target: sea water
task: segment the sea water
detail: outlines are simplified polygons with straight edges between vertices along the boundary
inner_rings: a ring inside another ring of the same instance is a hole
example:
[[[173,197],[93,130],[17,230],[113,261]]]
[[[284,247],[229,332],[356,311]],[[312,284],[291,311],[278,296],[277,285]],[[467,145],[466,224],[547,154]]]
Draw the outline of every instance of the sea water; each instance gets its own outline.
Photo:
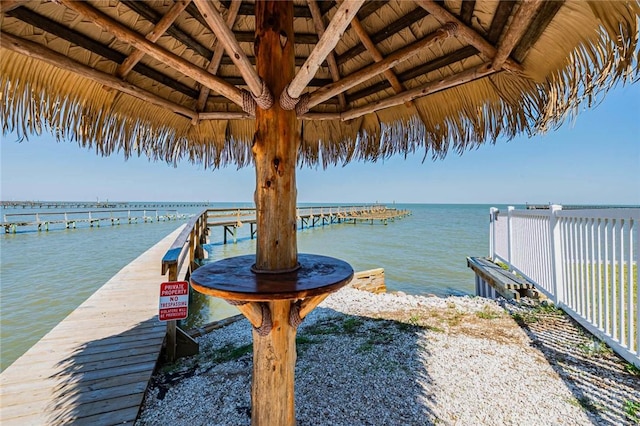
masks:
[[[99,228],[78,224],[77,229],[65,229],[64,225],[52,226],[48,232],[19,227],[17,234],[0,234],[0,367],[4,369],[36,342],[122,268],[188,219],[178,220],[131,224],[123,222],[115,227],[104,221]],[[400,291],[411,294],[433,294],[439,296],[472,294],[474,290],[474,275],[466,266],[466,256],[484,256],[488,254],[488,229],[489,205],[401,204],[388,206],[412,211],[412,215],[387,223],[345,223],[298,230],[297,237],[299,252],[329,255],[349,262],[356,271],[384,267],[386,284],[389,291]],[[250,226],[246,225],[238,229],[235,244],[231,238],[223,245],[223,227],[211,228],[210,243],[206,247],[211,260],[255,252],[255,240],[250,239]],[[190,326],[224,316],[229,310],[217,300],[197,296],[198,311],[189,322]],[[179,214],[194,215],[202,211],[203,207],[177,207]],[[253,207],[249,204],[218,203],[209,207]],[[1,213],[28,213],[29,209],[4,209]],[[158,272],[158,284],[164,279]],[[50,213],[56,209],[43,209]],[[164,203],[157,203],[159,210]]]

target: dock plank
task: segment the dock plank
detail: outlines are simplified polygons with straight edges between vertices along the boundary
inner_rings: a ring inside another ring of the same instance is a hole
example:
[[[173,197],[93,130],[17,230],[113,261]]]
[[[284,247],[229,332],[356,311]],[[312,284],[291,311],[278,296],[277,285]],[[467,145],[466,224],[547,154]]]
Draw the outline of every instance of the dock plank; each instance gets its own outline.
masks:
[[[24,354],[0,374],[0,421],[1,425],[50,424],[86,424],[97,425],[132,424],[135,420],[149,380],[155,367],[163,343],[166,327],[157,320],[159,284],[164,280],[160,272],[161,259],[180,232],[182,226],[126,266]]]

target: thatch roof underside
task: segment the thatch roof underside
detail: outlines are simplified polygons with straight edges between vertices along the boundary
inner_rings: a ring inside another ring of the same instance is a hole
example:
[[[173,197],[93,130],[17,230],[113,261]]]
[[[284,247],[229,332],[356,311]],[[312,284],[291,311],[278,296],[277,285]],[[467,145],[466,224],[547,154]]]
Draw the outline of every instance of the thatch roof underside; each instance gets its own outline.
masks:
[[[294,1],[295,57],[299,72],[322,40],[333,39],[334,46],[315,72],[305,78],[301,95],[291,97],[309,100],[309,109],[299,107],[300,163],[311,166],[380,159],[391,155],[418,152],[436,158],[522,133],[531,135],[559,124],[583,102],[592,102],[615,84],[637,81],[639,70],[638,28],[640,1],[543,1],[447,0],[443,2],[385,0],[350,3],[357,12],[343,31],[331,26],[345,16],[341,1]],[[71,140],[104,154],[144,155],[172,163],[185,159],[211,167],[235,164],[242,167],[252,162],[251,143],[255,129],[251,109],[241,101],[249,93],[256,97],[255,71],[239,65],[226,53],[232,49],[255,70],[254,0],[212,1],[221,19],[232,31],[217,27],[203,17],[207,1],[40,1],[3,0],[0,18],[0,117],[4,133],[15,132],[21,136],[48,131],[59,140]],[[230,46],[219,34],[232,34]]]

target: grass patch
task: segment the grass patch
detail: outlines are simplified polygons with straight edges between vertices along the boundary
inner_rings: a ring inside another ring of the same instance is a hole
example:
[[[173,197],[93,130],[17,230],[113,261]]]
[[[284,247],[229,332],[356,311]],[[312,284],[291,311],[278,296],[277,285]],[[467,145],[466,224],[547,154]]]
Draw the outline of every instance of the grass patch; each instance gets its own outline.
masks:
[[[640,368],[636,367],[635,365],[630,363],[626,363],[625,366],[625,371],[631,375],[640,376]]]
[[[362,319],[352,317],[344,320],[342,324],[342,329],[344,333],[349,334],[354,334],[363,323]]]
[[[490,320],[499,318],[501,315],[499,312],[494,310],[494,309],[487,305],[488,306],[484,306],[482,310],[475,313],[478,318]]]
[[[523,312],[518,312],[510,314],[512,317],[520,326],[536,323],[540,321],[542,317],[547,316],[560,315],[564,315],[563,311],[552,304],[546,303],[541,303]]]
[[[640,424],[640,402],[629,400],[624,401],[624,407],[625,414],[630,421],[636,424]]]
[[[253,348],[252,344],[248,344],[239,346],[234,346],[228,344],[221,348],[211,354],[211,361],[218,363],[223,363],[236,360],[247,354],[252,353]]]
[[[604,355],[611,354],[612,350],[604,342],[595,339],[587,343],[581,343],[577,345],[578,349],[579,349],[586,355],[591,357]]]
[[[600,407],[592,402],[587,396],[582,396],[578,398],[570,398],[568,402],[572,405],[594,414],[598,413],[600,411]]]

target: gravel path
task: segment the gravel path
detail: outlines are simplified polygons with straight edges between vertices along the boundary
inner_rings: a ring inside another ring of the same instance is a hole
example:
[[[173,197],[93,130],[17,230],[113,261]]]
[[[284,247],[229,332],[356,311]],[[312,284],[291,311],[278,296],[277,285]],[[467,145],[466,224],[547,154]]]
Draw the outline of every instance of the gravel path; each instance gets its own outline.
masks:
[[[443,298],[386,294],[376,295],[346,287],[328,298],[308,316],[298,330],[296,376],[296,418],[299,425],[590,425],[636,424],[627,411],[640,402],[640,377],[625,370],[625,364],[609,351],[590,351],[594,339],[578,331],[564,339],[558,337],[558,323],[570,330],[578,329],[559,311],[517,307],[480,298],[457,297]],[[155,375],[137,425],[250,425],[251,331],[247,320],[241,320],[199,338],[201,354],[164,367]],[[601,383],[606,383],[607,392],[597,392]],[[579,367],[586,363],[588,374]]]

